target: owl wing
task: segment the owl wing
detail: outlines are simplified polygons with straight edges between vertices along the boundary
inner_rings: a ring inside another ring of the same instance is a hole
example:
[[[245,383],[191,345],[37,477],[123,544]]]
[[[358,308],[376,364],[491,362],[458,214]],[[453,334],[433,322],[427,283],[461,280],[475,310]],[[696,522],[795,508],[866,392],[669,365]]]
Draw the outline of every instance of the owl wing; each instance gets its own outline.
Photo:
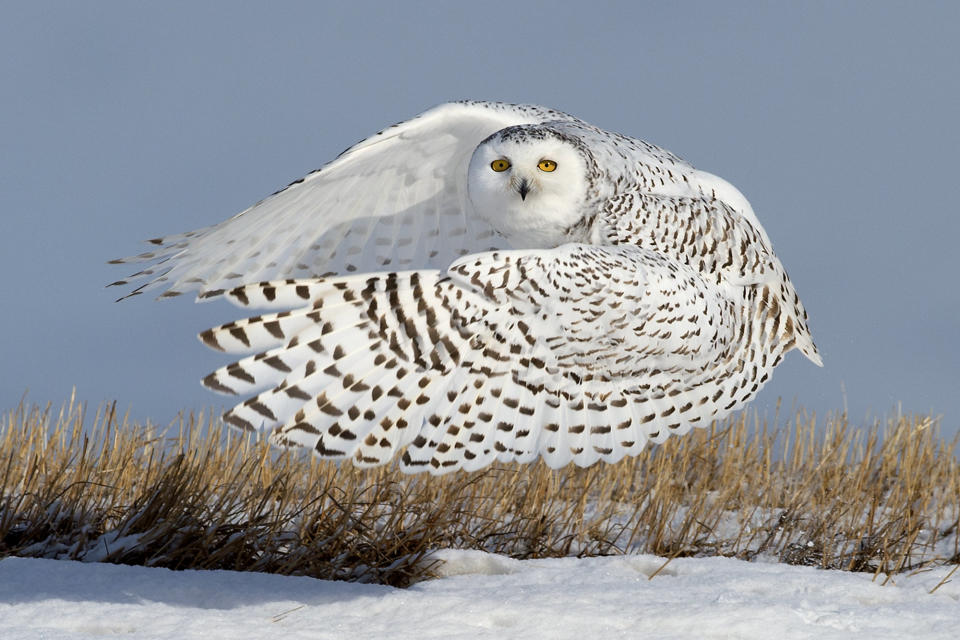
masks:
[[[627,191],[607,199],[602,208],[600,227],[608,242],[634,244],[659,253],[701,273],[708,281],[742,287],[767,288],[773,299],[763,302],[764,306],[776,310],[780,322],[789,322],[791,338],[806,357],[821,367],[822,361],[809,329],[807,313],[781,263],[774,253],[770,241],[745,198],[737,190],[721,179],[702,172],[695,172],[688,181],[700,194],[692,196],[654,194],[640,191]]]
[[[501,247],[503,242],[486,223],[471,215],[466,194],[468,164],[475,147],[489,135],[506,126],[572,118],[563,113],[535,106],[485,102],[459,102],[443,104],[380,132],[346,150],[333,161],[224,222],[190,232],[150,240],[155,249],[112,263],[147,262],[152,264],[113,285],[134,285],[131,296],[160,286],[167,290],[161,298],[196,290],[201,298],[214,296],[241,283],[378,269],[443,268],[458,256]]]
[[[462,258],[447,270],[371,274],[247,285],[226,292],[226,298],[238,305],[289,309],[210,329],[200,339],[213,348],[231,353],[257,352],[209,375],[203,384],[222,393],[248,394],[267,388],[226,413],[225,422],[246,431],[268,431],[274,444],[306,447],[327,458],[351,459],[358,466],[383,465],[401,451],[404,470],[438,473],[482,467],[496,460],[530,462],[540,454],[554,468],[573,462],[584,467],[601,459],[611,462],[640,451],[645,444],[708,422],[734,408],[727,392],[740,389],[738,381],[718,376],[714,367],[736,338],[735,314],[722,294],[695,272],[655,252],[636,247],[569,244],[552,250],[491,252]]]

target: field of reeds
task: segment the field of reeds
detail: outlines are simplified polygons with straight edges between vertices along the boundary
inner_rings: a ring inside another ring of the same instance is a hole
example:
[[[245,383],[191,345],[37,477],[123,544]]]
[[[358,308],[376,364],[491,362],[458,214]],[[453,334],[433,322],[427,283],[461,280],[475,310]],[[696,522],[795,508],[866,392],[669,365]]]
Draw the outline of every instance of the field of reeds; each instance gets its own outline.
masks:
[[[164,429],[134,424],[107,406],[93,413],[72,401],[59,410],[21,405],[0,419],[0,557],[11,555],[110,562],[176,568],[249,570],[406,585],[431,576],[433,551],[444,548],[480,549],[519,558],[654,553],[665,558],[718,555],[874,573],[881,581],[932,566],[960,563],[960,471],[956,443],[941,440],[935,420],[922,416],[903,416],[855,429],[841,413],[822,420],[800,413],[774,426],[747,412],[648,450],[619,464],[552,470],[543,465],[495,465],[483,471],[436,477],[403,474],[392,467],[363,471],[314,459],[305,453],[279,451],[222,428],[218,421],[191,415]]]

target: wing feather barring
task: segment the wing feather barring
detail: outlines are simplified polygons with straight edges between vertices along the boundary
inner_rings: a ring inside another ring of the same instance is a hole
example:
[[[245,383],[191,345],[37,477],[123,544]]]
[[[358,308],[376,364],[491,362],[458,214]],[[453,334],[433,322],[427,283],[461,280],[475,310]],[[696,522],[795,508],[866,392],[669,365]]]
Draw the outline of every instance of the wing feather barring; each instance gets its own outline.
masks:
[[[249,397],[224,415],[225,422],[244,431],[263,432],[277,445],[307,447],[323,458],[349,459],[357,466],[383,465],[396,457],[404,470],[436,473],[480,469],[496,460],[530,462],[541,456],[551,467],[614,462],[668,436],[708,425],[752,400],[786,353],[795,348],[820,366],[802,303],[747,200],[730,184],[647,142],[604,131],[564,113],[536,106],[481,102],[443,104],[353,146],[327,165],[221,224],[152,241],[153,251],[115,261],[148,263],[139,273],[113,284],[135,286],[127,296],[154,289],[166,298],[195,290],[200,299],[220,297],[263,314],[202,332],[205,345],[243,358],[208,375],[202,383],[216,392]]]

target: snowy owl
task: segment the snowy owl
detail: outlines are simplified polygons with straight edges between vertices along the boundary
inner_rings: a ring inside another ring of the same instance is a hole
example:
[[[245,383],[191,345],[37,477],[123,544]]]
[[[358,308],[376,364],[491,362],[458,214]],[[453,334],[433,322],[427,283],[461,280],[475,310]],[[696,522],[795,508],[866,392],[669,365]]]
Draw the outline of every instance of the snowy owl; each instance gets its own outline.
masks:
[[[225,422],[244,431],[265,432],[276,445],[307,447],[323,458],[348,459],[361,468],[384,464],[399,454],[401,469],[435,473],[478,469],[495,461],[533,462],[540,455],[550,467],[615,461],[732,412],[755,396],[786,352],[795,348],[820,366],[803,305],[749,203],[733,186],[653,144],[600,129],[562,112],[538,106],[466,101],[441,105],[361,141],[324,166],[219,225],[153,240],[154,250],[114,262],[149,262],[147,267],[116,285],[139,284],[129,295],[160,287],[164,298],[195,290],[200,300],[222,296],[238,306],[269,310],[261,315],[203,331],[200,340],[217,351],[249,355],[208,375],[202,384],[220,393],[252,395],[224,415]]]

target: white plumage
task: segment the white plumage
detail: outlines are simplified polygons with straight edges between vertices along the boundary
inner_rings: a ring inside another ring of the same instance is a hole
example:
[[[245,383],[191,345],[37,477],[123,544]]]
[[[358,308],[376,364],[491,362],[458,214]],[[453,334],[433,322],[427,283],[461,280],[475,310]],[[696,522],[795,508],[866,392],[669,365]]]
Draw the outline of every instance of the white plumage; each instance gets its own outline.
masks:
[[[568,115],[542,107],[483,102],[444,104],[362,141],[325,166],[221,224],[152,241],[155,250],[116,262],[149,261],[152,265],[116,285],[144,281],[130,295],[163,286],[162,298],[196,290],[200,298],[223,296],[239,306],[276,311],[205,331],[200,338],[215,350],[254,354],[208,375],[203,384],[221,393],[256,394],[224,415],[229,424],[248,431],[268,431],[274,444],[309,447],[322,457],[350,459],[359,466],[382,465],[400,451],[402,469],[438,472],[480,468],[496,460],[533,461],[539,454],[552,467],[617,460],[640,451],[647,442],[709,424],[753,398],[786,352],[795,348],[820,365],[801,302],[747,200],[729,184],[648,143],[598,129]]]

